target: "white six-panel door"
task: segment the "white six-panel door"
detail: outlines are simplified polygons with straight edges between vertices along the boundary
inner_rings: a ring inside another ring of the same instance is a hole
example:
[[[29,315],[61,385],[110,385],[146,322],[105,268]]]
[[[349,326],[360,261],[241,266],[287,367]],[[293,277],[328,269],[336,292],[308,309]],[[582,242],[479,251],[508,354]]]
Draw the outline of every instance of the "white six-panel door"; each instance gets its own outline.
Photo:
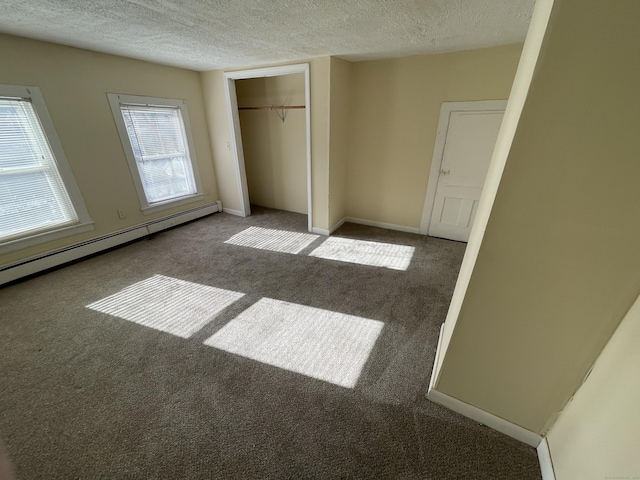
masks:
[[[475,110],[454,110],[449,103],[446,112],[444,106],[439,130],[441,154],[434,154],[433,161],[439,164],[432,167],[432,175],[436,172],[437,182],[431,182],[431,192],[427,192],[425,203],[425,210],[432,204],[430,216],[423,214],[423,224],[428,217],[428,235],[464,242],[468,241],[491,158],[504,113],[504,102],[493,102],[498,108]],[[488,102],[465,102],[462,106],[473,103],[480,107]]]

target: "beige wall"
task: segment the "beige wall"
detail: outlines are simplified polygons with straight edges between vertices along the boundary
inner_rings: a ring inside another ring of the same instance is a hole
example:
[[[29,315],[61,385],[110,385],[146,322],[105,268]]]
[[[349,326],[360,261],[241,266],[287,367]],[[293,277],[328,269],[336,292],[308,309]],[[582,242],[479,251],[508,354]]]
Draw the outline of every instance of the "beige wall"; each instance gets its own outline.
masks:
[[[507,159],[534,74],[554,0],[537,0],[531,20],[514,80],[490,165],[485,181],[476,216],[447,315],[439,345],[439,354],[435,360],[434,381],[439,377],[442,358],[448,347],[476,261]]]
[[[606,10],[598,0],[556,0],[537,64],[485,232],[435,389],[537,433],[544,433],[576,389],[640,291],[640,222],[636,222],[640,195],[640,138],[637,134],[638,112],[630,106],[640,102],[640,63],[636,61],[640,4],[634,0],[620,1]]]
[[[640,376],[637,371],[640,364],[640,349],[638,345],[640,337],[640,302],[639,298],[625,317],[598,359],[590,375],[563,411],[548,435],[548,441],[557,480],[622,478],[627,479],[640,478],[640,416],[637,409],[640,404]]]
[[[329,229],[329,119],[330,57],[322,57],[310,60],[311,132],[313,225],[317,228]],[[223,206],[239,211],[242,203],[235,163],[232,152],[225,147],[231,142],[230,121],[226,107],[227,103],[224,86],[224,71],[201,72],[201,77],[205,98],[205,103],[216,172]],[[289,64],[301,62],[289,62]]]
[[[242,200],[238,184],[238,177],[231,147],[232,142],[229,116],[227,110],[227,103],[225,89],[225,79],[222,70],[217,71],[201,72],[200,76],[204,97],[204,105],[208,123],[209,135],[220,198],[224,209],[239,213],[242,208]]]
[[[249,197],[252,204],[283,210],[306,214],[308,210],[307,193],[306,120],[306,113],[304,109],[291,109],[276,112],[267,110],[241,110],[239,114]],[[305,94],[304,73],[280,76],[241,80],[236,81],[236,93],[239,107],[247,106],[292,105],[305,105]],[[284,115],[284,122],[277,114]]]
[[[521,51],[522,45],[507,46],[440,55],[420,56],[354,63],[352,69],[350,135],[348,173],[347,216],[419,229],[441,105],[445,101],[459,101],[504,99],[508,97]]]
[[[106,234],[217,200],[218,195],[198,73],[191,71],[10,36],[0,35],[0,83],[38,86],[41,91],[56,130],[95,227],[93,231],[6,254],[0,256],[0,265],[12,262],[43,252]],[[204,200],[150,215],[143,215],[125,155],[106,96],[106,92],[185,99],[187,103],[200,176],[206,195]],[[124,209],[128,218],[118,219],[117,209]]]
[[[337,225],[346,215],[347,180],[348,156],[348,150],[350,134],[350,115],[351,79],[353,64],[332,56],[330,68],[330,153],[329,176],[329,223],[330,227]]]

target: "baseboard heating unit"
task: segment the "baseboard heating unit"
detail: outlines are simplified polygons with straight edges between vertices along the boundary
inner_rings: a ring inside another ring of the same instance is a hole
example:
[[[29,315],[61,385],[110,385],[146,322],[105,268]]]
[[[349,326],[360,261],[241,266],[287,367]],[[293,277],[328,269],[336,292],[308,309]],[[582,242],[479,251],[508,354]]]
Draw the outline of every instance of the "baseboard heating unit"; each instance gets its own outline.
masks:
[[[218,212],[222,212],[222,201],[216,202],[158,219],[139,225],[118,231],[99,237],[62,248],[47,252],[0,267],[0,285],[85,257],[138,239],[181,224]]]

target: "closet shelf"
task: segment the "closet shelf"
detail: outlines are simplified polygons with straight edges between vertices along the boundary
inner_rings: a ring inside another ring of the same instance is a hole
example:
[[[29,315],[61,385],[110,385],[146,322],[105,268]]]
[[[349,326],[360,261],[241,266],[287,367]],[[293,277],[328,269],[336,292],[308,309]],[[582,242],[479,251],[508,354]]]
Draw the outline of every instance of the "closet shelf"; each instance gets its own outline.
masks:
[[[238,107],[239,110],[275,110],[298,109],[304,109],[306,105],[271,105],[267,106],[258,106]]]
[[[267,106],[258,106],[238,107],[238,110],[268,110],[275,111],[278,116],[282,121],[284,123],[286,116],[285,110],[294,109],[305,109],[305,105],[271,105]]]

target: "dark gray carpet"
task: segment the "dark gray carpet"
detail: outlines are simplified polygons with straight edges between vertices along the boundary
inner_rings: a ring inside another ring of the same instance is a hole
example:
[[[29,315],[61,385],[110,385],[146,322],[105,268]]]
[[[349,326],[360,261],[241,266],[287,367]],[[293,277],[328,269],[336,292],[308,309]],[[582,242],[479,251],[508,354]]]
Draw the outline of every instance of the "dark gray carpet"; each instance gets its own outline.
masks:
[[[0,290],[0,437],[4,439],[18,478],[266,478],[541,479],[535,450],[425,400],[440,324],[444,320],[465,244],[350,224],[340,227],[337,236],[414,246],[415,254],[407,272],[338,262],[307,256],[322,240],[315,241],[298,256],[224,244],[227,239],[250,226],[305,232],[306,216],[255,207],[253,216],[243,219],[220,213]],[[205,346],[203,342],[262,296],[382,321],[386,324],[354,389],[345,388]],[[85,308],[89,304],[157,274],[247,294],[188,340]]]

